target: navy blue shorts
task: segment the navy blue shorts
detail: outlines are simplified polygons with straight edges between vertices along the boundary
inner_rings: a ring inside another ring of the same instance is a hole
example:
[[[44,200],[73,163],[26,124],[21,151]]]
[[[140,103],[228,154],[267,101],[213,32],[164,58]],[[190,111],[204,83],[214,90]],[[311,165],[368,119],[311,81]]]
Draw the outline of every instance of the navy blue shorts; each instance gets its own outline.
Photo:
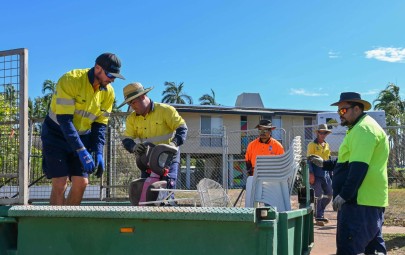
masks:
[[[79,158],[77,152],[73,151],[62,135],[55,130],[51,128],[44,122],[42,129],[41,137],[42,141],[42,167],[44,173],[48,179],[69,176],[67,177],[76,176],[88,177],[88,174],[83,171],[84,170]],[[82,136],[80,137],[85,147],[88,142],[88,136]]]

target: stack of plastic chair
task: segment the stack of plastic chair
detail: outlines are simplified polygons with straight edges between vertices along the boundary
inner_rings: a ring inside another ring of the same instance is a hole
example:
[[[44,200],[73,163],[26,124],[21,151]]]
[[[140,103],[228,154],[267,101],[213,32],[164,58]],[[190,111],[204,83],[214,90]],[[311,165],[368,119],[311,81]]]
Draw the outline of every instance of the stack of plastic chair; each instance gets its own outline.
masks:
[[[253,176],[247,178],[245,207],[257,207],[262,203],[266,206],[274,207],[279,212],[291,210],[291,204],[290,197],[298,170],[300,166],[302,146],[301,145],[301,137],[299,136],[294,138],[288,151],[281,155],[271,156],[257,156],[256,164]]]

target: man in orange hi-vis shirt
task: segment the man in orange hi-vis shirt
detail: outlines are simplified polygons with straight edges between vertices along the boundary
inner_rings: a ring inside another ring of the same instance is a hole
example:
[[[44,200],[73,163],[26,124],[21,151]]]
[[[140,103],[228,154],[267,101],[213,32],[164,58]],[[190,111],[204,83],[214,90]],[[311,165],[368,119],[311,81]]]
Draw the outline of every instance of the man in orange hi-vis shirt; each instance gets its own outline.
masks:
[[[248,144],[247,150],[245,156],[247,173],[252,177],[256,163],[256,157],[259,155],[279,155],[284,153],[284,149],[280,142],[275,139],[271,137],[272,131],[277,127],[273,126],[271,120],[262,119],[259,123],[255,128],[257,128],[259,132],[259,137],[253,141]]]

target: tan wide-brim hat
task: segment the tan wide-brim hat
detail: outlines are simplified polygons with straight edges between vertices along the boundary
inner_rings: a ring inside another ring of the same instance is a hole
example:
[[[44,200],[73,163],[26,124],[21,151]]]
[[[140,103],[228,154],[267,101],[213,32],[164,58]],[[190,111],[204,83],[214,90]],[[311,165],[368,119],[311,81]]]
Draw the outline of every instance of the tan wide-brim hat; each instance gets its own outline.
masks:
[[[153,87],[147,88],[145,89],[140,82],[134,82],[129,84],[123,88],[124,100],[125,98],[124,102],[119,105],[118,108],[120,108],[132,100],[138,97],[147,93],[153,89]]]
[[[329,129],[328,128],[327,124],[321,124],[313,131],[316,133],[319,131],[323,131],[328,133],[329,134],[333,132]]]

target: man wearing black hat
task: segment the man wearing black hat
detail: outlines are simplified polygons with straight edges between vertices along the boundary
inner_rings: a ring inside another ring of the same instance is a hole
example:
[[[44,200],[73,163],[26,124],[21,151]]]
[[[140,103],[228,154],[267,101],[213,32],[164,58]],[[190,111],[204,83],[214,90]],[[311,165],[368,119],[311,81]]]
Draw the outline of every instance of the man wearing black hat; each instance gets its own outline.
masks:
[[[100,178],[104,170],[103,148],[105,140],[105,130],[115,97],[114,90],[111,84],[117,78],[125,79],[120,73],[121,63],[118,57],[111,53],[104,53],[97,57],[93,68],[72,70],[66,73],[57,81],[55,93],[52,98],[49,111],[43,123],[41,136],[43,148],[43,170],[48,179],[52,179],[52,189],[50,199],[50,205],[80,205],[88,181],[88,175],[92,173],[97,169],[96,175]],[[65,200],[65,193],[68,180],[73,184]]]
[[[254,170],[256,163],[256,157],[259,155],[280,155],[284,153],[284,149],[280,142],[275,139],[271,137],[272,133],[272,130],[276,129],[276,127],[272,125],[272,121],[264,119],[259,121],[259,124],[254,128],[257,128],[259,132],[259,137],[248,144],[245,156],[246,166],[247,171],[249,176],[253,176]]]
[[[386,254],[386,249],[382,234],[382,228],[385,208],[388,204],[388,187],[387,166],[389,151],[388,139],[384,131],[378,123],[364,112],[371,108],[371,104],[361,98],[360,94],[353,92],[343,92],[340,96],[340,100],[332,105],[337,106],[342,126],[348,126],[348,131],[339,149],[338,160],[325,160],[318,156],[310,156],[309,160],[326,170],[333,170],[333,208],[338,211],[337,218],[337,232],[336,236],[337,254]]]

